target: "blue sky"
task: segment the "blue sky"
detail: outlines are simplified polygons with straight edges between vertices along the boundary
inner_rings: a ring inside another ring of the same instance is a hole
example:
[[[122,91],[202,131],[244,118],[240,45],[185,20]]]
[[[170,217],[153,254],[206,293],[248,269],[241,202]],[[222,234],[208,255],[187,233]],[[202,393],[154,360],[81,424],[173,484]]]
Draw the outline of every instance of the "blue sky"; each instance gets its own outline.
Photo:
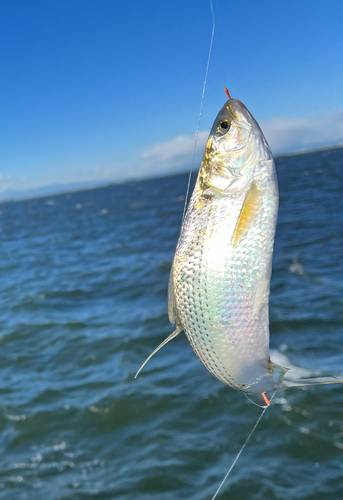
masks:
[[[105,182],[187,170],[191,160],[212,26],[209,0],[138,1],[94,0],[2,0],[0,6],[1,26],[0,35],[1,97],[0,150],[0,192],[29,189],[47,185],[77,182]],[[343,4],[341,0],[233,1],[213,0],[216,22],[216,31],[204,103],[196,164],[199,163],[207,132],[225,99],[223,87],[227,86],[233,96],[243,101],[261,124],[275,153],[343,143]]]

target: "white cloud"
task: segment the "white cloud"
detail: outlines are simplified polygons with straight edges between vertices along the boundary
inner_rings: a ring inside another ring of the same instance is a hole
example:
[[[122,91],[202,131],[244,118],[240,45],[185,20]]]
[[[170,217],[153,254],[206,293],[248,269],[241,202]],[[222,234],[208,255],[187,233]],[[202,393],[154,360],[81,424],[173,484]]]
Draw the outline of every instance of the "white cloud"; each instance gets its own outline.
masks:
[[[68,182],[77,182],[81,180],[87,182],[93,182],[108,181],[113,179],[113,173],[114,169],[106,168],[99,166],[94,166],[96,167],[84,169],[76,173],[78,174],[73,174],[69,177]]]
[[[274,153],[288,152],[319,147],[323,147],[343,143],[343,111],[339,111],[313,118],[288,120],[276,118],[271,119],[261,123],[261,127]]]
[[[10,184],[10,176],[8,175],[1,175],[0,173],[0,192],[6,191],[6,190]]]
[[[14,176],[9,174],[5,175],[0,174],[0,193],[6,192],[7,190],[12,189],[13,186],[17,186],[19,190],[20,189],[24,187],[26,182],[26,177],[24,176]]]
[[[176,173],[189,170],[191,165],[194,146],[194,135],[180,135],[169,140],[155,145],[143,152],[139,163],[128,165],[113,165],[109,167],[96,166],[92,168],[70,168],[70,173],[66,173],[63,177],[54,173],[39,181],[21,176],[7,175],[0,175],[0,200],[7,193],[14,191],[24,191],[28,189],[55,184],[85,182],[97,184],[116,181]],[[338,111],[314,118],[289,120],[278,118],[272,118],[261,123],[261,127],[274,153],[292,152],[320,147],[330,146],[343,143],[343,111]],[[199,168],[202,156],[208,135],[207,131],[199,131],[196,152],[194,160],[194,171]]]
[[[194,147],[195,137],[192,135],[186,135],[182,136],[178,136],[168,141],[156,145],[142,154],[143,159],[155,161],[168,161],[179,157],[188,156],[192,156]],[[197,148],[204,148],[208,136],[208,132],[199,132],[197,142]]]
[[[11,198],[20,198],[27,193],[37,195],[43,195],[46,193],[61,191],[61,187],[66,186],[66,189],[75,189],[103,184],[115,181],[115,173],[114,169],[103,168],[96,165],[96,167],[84,169],[79,169],[75,171],[71,170],[70,174],[66,173],[62,176],[56,173],[48,174],[40,182],[36,178],[28,180],[26,176],[18,176],[9,174],[5,175],[0,174],[0,200]]]
[[[139,175],[155,174],[177,172],[184,168],[189,168],[192,161],[195,139],[195,135],[178,136],[170,140],[155,145],[142,153],[142,162],[136,171]],[[200,131],[198,135],[196,151],[194,161],[195,168],[199,167],[200,162],[208,136],[208,132]]]
[[[274,153],[290,152],[335,145],[343,142],[343,111],[339,111],[313,118],[291,120],[276,118],[272,118],[261,123],[261,127]],[[143,152],[141,164],[130,170],[130,176],[145,176],[176,172],[189,168],[191,163],[194,145],[194,135],[183,135],[158,144]],[[194,170],[199,166],[209,132],[201,131],[198,137],[197,148],[194,163]]]

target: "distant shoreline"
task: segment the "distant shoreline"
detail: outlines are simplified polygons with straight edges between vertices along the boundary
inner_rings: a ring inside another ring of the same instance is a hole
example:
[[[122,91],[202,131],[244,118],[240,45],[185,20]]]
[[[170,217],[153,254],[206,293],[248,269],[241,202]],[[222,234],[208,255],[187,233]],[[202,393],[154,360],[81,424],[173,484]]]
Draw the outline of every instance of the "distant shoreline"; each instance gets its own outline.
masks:
[[[121,185],[134,182],[138,182],[153,179],[157,179],[165,177],[170,177],[178,175],[185,175],[189,173],[189,170],[185,170],[172,173],[168,173],[161,175],[152,176],[133,179],[128,179],[120,181],[111,181],[101,184],[91,182],[79,183],[75,183],[71,185],[52,185],[30,190],[22,193],[16,192],[8,197],[1,198],[1,192],[0,195],[0,204],[29,200],[45,198],[66,194],[70,194],[108,187],[115,185]],[[334,150],[343,149],[343,144],[334,146],[317,148],[309,150],[303,150],[290,153],[285,153],[274,155],[275,159],[287,157],[297,156]]]
[[[328,147],[324,147],[316,148],[308,150],[299,150],[295,152],[289,153],[282,153],[275,155],[274,154],[274,158],[286,157],[293,156],[299,156],[299,155],[315,153],[325,151],[331,150],[342,149],[343,147],[343,143],[338,145]]]

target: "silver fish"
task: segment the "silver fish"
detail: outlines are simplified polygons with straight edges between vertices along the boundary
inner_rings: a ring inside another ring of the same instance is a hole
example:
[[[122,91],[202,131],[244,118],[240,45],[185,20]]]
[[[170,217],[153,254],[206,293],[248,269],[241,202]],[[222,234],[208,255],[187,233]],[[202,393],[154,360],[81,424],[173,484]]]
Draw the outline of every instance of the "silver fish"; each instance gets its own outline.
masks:
[[[168,294],[168,305],[169,319],[177,328],[148,358],[137,373],[159,349],[182,331],[184,331],[197,357],[212,375],[227,386],[243,392],[257,405],[266,408],[273,393],[280,388],[299,385],[343,382],[332,377],[288,381],[286,375],[288,369],[272,362],[269,353],[269,295],[273,248],[278,209],[278,190],[275,166],[270,148],[258,124],[246,107],[237,99],[232,99],[227,92],[229,98],[218,114],[211,129],[194,190],[184,219],[171,270]]]

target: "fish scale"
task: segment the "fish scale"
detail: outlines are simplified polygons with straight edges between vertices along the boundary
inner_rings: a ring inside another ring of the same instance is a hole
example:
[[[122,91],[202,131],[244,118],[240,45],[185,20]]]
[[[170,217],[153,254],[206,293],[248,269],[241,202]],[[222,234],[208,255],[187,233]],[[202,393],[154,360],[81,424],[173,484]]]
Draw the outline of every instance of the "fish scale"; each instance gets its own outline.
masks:
[[[228,367],[233,368],[236,363],[241,365],[244,358],[246,340],[259,326],[243,317],[250,314],[251,304],[246,299],[250,283],[246,283],[246,270],[241,266],[242,252],[232,254],[231,241],[235,226],[234,221],[238,218],[245,195],[236,196],[229,207],[226,199],[222,197],[209,201],[201,218],[193,207],[198,205],[198,199],[201,194],[196,186],[186,219],[189,217],[189,223],[185,222],[185,230],[174,260],[173,282],[178,283],[175,289],[178,317],[189,340],[197,355],[209,371],[225,384],[240,388],[242,384],[229,372]],[[203,308],[202,324],[194,320],[194,309],[198,310]],[[197,252],[197,244],[201,249],[201,258],[194,260],[189,258],[189,250],[192,254]],[[192,303],[195,307],[189,307],[189,301],[183,299],[185,295],[192,298]],[[197,236],[189,246],[190,234]],[[192,279],[189,279],[190,263],[193,271]],[[237,326],[243,335],[237,335]],[[201,282],[201,287],[193,285]],[[243,300],[246,306],[242,309]],[[214,245],[217,251],[212,251]],[[212,349],[213,355],[209,354]]]

